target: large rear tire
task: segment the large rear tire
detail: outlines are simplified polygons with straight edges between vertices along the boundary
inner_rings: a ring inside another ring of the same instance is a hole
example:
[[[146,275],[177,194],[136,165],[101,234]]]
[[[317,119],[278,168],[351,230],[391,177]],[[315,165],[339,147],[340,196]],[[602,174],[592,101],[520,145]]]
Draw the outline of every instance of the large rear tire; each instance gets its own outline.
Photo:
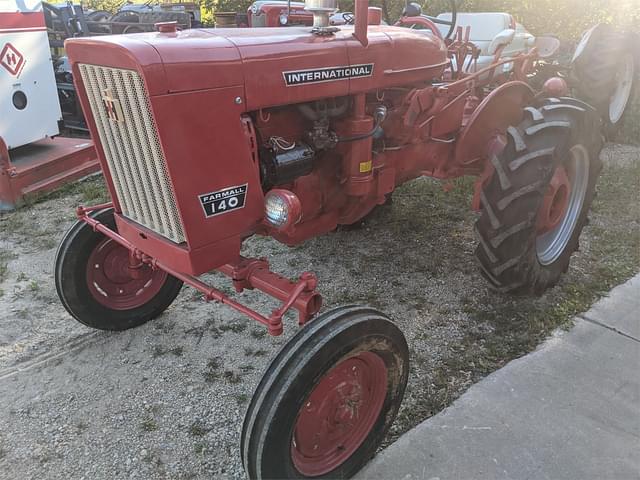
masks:
[[[139,326],[161,314],[175,299],[179,293],[183,282],[161,270],[153,270],[147,266],[143,266],[135,278],[129,274],[129,251],[104,235],[95,231],[86,222],[78,221],[65,235],[56,253],[55,268],[55,282],[58,295],[66,310],[77,320],[87,326],[102,330],[121,331]],[[117,231],[112,208],[93,213],[94,218],[112,230]]]
[[[241,455],[247,475],[253,479],[328,478],[337,479],[350,478],[373,456],[394,420],[403,397],[408,377],[408,347],[400,330],[380,312],[368,307],[351,306],[338,308],[323,314],[303,328],[287,343],[270,364],[255,392],[245,417],[241,440]]]
[[[595,107],[603,120],[605,136],[612,139],[624,122],[625,114],[632,102],[636,82],[637,82],[640,59],[636,49],[638,38],[637,34],[621,32],[609,24],[599,24],[585,33],[576,50],[572,63],[572,75],[576,81],[577,92],[579,97]]]
[[[547,99],[539,109],[530,107],[525,110],[525,118],[519,126],[508,128],[507,144],[503,151],[491,160],[496,171],[484,186],[481,196],[482,213],[475,226],[476,234],[479,241],[476,253],[482,272],[494,288],[500,291],[540,294],[557,283],[568,267],[571,255],[578,247],[580,234],[587,221],[587,216],[595,191],[595,185],[601,166],[599,156],[602,145],[599,120],[592,108],[574,98]]]

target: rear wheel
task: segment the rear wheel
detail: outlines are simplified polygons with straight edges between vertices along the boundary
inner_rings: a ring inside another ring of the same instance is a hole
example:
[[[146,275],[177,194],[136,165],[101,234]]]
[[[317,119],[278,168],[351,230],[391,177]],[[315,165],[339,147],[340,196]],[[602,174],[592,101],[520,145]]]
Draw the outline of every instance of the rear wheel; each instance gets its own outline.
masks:
[[[408,375],[408,349],[404,337],[398,328],[380,312],[368,307],[350,306],[336,309],[322,315],[298,332],[283,348],[271,363],[256,390],[244,420],[241,443],[242,458],[248,477],[255,479],[315,478],[349,478],[359,470],[374,454],[394,420],[403,397]]]
[[[572,73],[577,81],[577,88],[579,97],[596,107],[604,122],[605,133],[608,138],[612,138],[623,123],[627,108],[631,103],[634,91],[634,82],[637,76],[638,62],[638,56],[634,50],[637,40],[635,35],[620,32],[610,25],[600,24],[585,33],[576,51],[572,64]]]
[[[134,276],[129,268],[129,250],[100,233],[95,231],[86,222],[78,221],[66,234],[56,254],[55,269],[55,281],[58,295],[68,312],[80,322],[90,327],[103,330],[124,330],[138,326],[160,315],[176,298],[182,286],[182,282],[161,270],[154,270],[147,266],[142,266]],[[94,218],[109,228],[116,230],[113,208],[94,213]]]
[[[578,247],[580,234],[587,220],[587,216],[595,191],[595,185],[601,166],[599,155],[602,144],[597,116],[589,106],[573,99],[549,99],[538,109],[531,107],[526,109],[525,120],[517,127],[511,127],[508,131],[507,144],[503,151],[492,159],[495,172],[483,189],[481,196],[482,213],[476,224],[476,232],[479,242],[476,253],[484,275],[497,290],[540,294],[557,283],[568,266],[571,255]]]

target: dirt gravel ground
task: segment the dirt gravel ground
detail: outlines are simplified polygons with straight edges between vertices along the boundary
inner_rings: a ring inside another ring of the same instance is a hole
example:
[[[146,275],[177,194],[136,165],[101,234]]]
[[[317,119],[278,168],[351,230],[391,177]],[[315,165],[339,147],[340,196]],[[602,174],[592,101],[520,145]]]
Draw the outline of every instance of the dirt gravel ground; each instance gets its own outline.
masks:
[[[264,328],[220,305],[206,304],[187,287],[161,318],[123,334],[92,331],[71,319],[57,300],[52,275],[53,257],[60,238],[73,221],[73,206],[102,197],[101,179],[91,179],[16,212],[0,216],[0,479],[104,479],[125,478],[158,479],[245,478],[238,454],[239,435],[246,405],[268,361],[297,328],[291,315],[282,338],[266,337]],[[411,348],[412,366],[407,395],[389,440],[446,406],[476,381],[512,359],[532,350],[554,328],[565,325],[574,313],[585,310],[597,297],[640,270],[640,147],[609,145],[603,153],[605,165],[591,219],[569,272],[560,284],[540,298],[512,297],[493,293],[479,274],[474,261],[473,213],[469,208],[471,182],[463,180],[447,185],[428,179],[416,180],[397,191],[392,205],[378,209],[360,228],[339,230],[292,249],[265,238],[254,237],[245,244],[244,255],[269,256],[274,270],[295,278],[303,269],[317,272],[327,307],[356,302],[376,305],[393,318],[405,332]],[[241,296],[252,307],[268,313],[276,304],[251,291]],[[230,294],[229,284],[215,274],[206,278]]]

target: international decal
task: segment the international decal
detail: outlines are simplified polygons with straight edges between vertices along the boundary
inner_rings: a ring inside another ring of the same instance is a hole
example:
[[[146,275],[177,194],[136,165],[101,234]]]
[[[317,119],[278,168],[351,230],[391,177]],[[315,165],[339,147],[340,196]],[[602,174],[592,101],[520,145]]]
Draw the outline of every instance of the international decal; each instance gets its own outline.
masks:
[[[373,76],[374,64],[358,64],[360,65],[342,66],[338,66],[322,68],[301,70],[289,71],[283,72],[285,84],[289,87],[317,83],[336,81],[354,78],[360,78]]]

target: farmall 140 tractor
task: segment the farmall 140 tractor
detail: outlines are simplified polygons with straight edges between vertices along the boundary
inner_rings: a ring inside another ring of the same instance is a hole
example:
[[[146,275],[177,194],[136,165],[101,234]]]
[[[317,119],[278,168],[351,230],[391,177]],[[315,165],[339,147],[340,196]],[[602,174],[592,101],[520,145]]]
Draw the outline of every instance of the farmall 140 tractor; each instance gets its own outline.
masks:
[[[600,167],[600,120],[590,105],[564,96],[567,84],[553,78],[537,93],[524,80],[545,44],[528,53],[497,61],[470,74],[463,67],[478,51],[452,18],[446,38],[431,21],[428,32],[380,24],[381,12],[357,0],[354,26],[329,27],[335,1],[309,0],[306,9],[314,13],[314,27],[227,29],[178,31],[173,23],[158,25],[159,32],[67,40],[66,44],[76,85],[113,202],[76,210],[79,220],[65,236],[56,256],[55,279],[60,299],[72,317],[96,329],[123,330],[136,327],[160,315],[177,296],[184,283],[263,324],[273,336],[282,333],[285,312],[296,310],[301,328],[274,358],[251,399],[242,430],[241,456],[249,478],[347,478],[356,472],[375,452],[392,423],[403,398],[409,367],[407,344],[400,330],[381,312],[366,306],[344,306],[322,313],[317,277],[309,271],[292,281],[272,272],[266,259],[243,258],[240,253],[243,241],[253,235],[268,235],[290,246],[360,220],[389,197],[397,186],[421,176],[448,179],[476,175],[474,207],[481,213],[476,223],[478,264],[490,285],[498,290],[539,293],[556,284],[568,265],[587,217]],[[236,290],[258,289],[283,303],[268,314],[259,313],[202,281],[198,276],[213,269],[230,278]]]

